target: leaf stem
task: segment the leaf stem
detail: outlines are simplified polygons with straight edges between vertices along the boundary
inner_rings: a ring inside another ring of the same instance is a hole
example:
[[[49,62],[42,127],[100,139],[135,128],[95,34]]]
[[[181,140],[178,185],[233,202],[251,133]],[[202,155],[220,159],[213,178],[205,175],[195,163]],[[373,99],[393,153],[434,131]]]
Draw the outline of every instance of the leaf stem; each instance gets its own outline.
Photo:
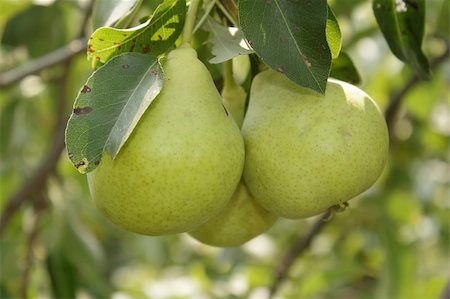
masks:
[[[236,20],[234,19],[228,11],[219,0],[215,0],[215,2],[217,6],[222,12],[228,20],[232,23],[234,27],[238,27],[237,24]]]
[[[215,4],[215,1],[211,1],[207,0],[203,2],[208,2],[206,5],[205,12],[193,30],[193,33],[195,33],[203,24],[206,20],[209,15]]]
[[[188,10],[184,27],[182,42],[190,44],[191,43],[193,35],[193,29],[195,24],[197,12],[200,1],[201,0],[190,0],[190,5]]]
[[[236,83],[233,76],[233,70],[232,59],[225,61],[223,65],[224,65],[224,76],[223,74],[224,82],[224,86],[235,86],[236,84]]]

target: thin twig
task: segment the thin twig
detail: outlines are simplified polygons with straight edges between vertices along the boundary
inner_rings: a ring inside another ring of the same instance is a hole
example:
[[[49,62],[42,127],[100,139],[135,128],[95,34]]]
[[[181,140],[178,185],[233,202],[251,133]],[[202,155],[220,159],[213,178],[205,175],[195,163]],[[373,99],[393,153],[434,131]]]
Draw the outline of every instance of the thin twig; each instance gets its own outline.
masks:
[[[70,59],[74,56],[86,50],[86,44],[87,40],[84,38],[80,38],[74,40],[67,45],[43,56],[11,70],[7,71],[0,75],[0,88],[7,87],[19,81],[25,77],[29,75],[35,74],[45,69],[55,65],[66,61]]]
[[[19,210],[23,203],[32,198],[32,195],[40,192],[45,185],[47,178],[54,170],[60,155],[64,148],[64,129],[58,128],[48,154],[32,175],[29,179],[27,179],[20,189],[9,199],[2,211],[0,222],[0,236],[14,215]],[[59,101],[65,101],[63,99]]]
[[[34,212],[34,217],[31,229],[28,235],[27,239],[26,254],[24,262],[24,266],[21,277],[20,286],[20,292],[21,298],[28,299],[28,291],[29,279],[33,264],[34,259],[33,254],[33,250],[36,243],[39,232],[41,220],[42,218],[44,209],[46,208],[48,204],[46,200],[43,196],[40,196],[33,210]]]
[[[0,236],[8,224],[17,211],[18,211],[24,202],[33,198],[33,194],[39,194],[45,186],[47,179],[54,170],[61,154],[65,146],[64,141],[64,126],[68,118],[67,112],[65,111],[67,79],[69,71],[70,60],[65,65],[65,69],[60,81],[60,88],[59,92],[57,113],[58,117],[55,127],[55,131],[53,141],[46,157],[42,161],[30,178],[26,180],[22,186],[8,201],[2,212],[0,222]]]
[[[329,220],[331,213],[331,209],[325,213],[318,219],[314,222],[307,234],[303,236],[296,241],[285,255],[283,259],[276,270],[275,279],[270,290],[270,298],[277,292],[282,283],[285,279],[295,260],[308,248],[315,236],[319,233]]]
[[[385,118],[388,125],[389,131],[392,137],[392,130],[396,121],[397,116],[403,99],[407,93],[421,81],[417,75],[413,75],[405,84],[402,88],[395,93],[391,98],[388,106],[385,112]],[[442,54],[434,59],[430,64],[430,68],[433,70],[435,69],[447,60],[449,56],[449,45],[447,45],[446,51]]]
[[[330,217],[330,212],[328,212],[320,217],[311,227],[307,234],[296,241],[285,255],[276,272],[275,275],[274,281],[270,290],[270,299],[274,296],[287,276],[288,273],[295,261],[308,247],[312,241],[329,221],[324,221]],[[401,89],[391,97],[389,105],[385,113],[385,116],[388,127],[391,131],[392,128],[402,102],[406,94],[417,84],[422,81],[415,75],[409,79]],[[435,69],[449,58],[449,47],[447,47],[446,51],[441,55],[434,59],[430,64],[431,69]]]
[[[440,297],[440,299],[450,299],[450,280],[445,286]]]

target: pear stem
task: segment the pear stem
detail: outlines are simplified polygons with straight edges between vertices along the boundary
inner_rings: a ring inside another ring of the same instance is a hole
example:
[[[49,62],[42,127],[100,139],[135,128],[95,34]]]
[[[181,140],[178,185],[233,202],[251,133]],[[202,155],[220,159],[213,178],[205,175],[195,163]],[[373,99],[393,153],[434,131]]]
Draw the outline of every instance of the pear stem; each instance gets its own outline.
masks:
[[[234,79],[233,74],[233,68],[232,59],[229,60],[224,62],[224,76],[223,74],[224,82],[224,87],[227,86],[233,86],[237,85],[237,84]]]
[[[199,6],[200,0],[190,0],[190,5],[188,10],[184,27],[183,35],[182,39],[183,43],[191,43],[193,35],[193,29],[195,24],[197,12]]]

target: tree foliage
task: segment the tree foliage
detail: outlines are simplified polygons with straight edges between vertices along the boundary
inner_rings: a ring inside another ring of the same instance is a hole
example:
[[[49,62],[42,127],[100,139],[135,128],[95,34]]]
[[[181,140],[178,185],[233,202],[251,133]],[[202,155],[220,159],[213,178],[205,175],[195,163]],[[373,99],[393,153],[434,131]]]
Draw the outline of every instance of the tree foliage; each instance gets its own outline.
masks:
[[[204,1],[198,14],[192,43],[220,89],[223,82],[222,61],[233,59],[235,77],[247,92],[261,62],[285,74],[296,83],[322,93],[329,75],[358,85],[373,97],[385,112],[391,135],[390,159],[383,175],[372,189],[353,201],[344,212],[335,214],[323,224],[316,219],[279,221],[270,231],[239,248],[219,249],[200,244],[184,234],[166,237],[149,237],[132,234],[112,225],[100,215],[91,201],[85,177],[74,166],[89,171],[103,151],[117,153],[139,117],[161,89],[163,71],[157,61],[179,44],[187,5],[181,0],[91,1],[46,1],[2,0],[0,12],[0,206],[0,298],[7,298],[234,298],[266,298],[271,290],[277,289],[276,298],[439,298],[448,282],[449,222],[449,142],[448,75],[442,65],[448,58],[448,1],[402,1],[386,0],[330,1],[240,0]],[[108,100],[127,104],[81,122],[75,118],[101,102],[92,90],[92,81],[108,95]],[[126,133],[113,131],[118,121],[129,128]],[[133,70],[133,75],[124,81],[122,73]],[[143,79],[151,92],[141,92]],[[67,139],[67,150],[64,145],[65,131],[68,120]],[[92,130],[82,138],[74,138],[86,130]],[[103,121],[102,130],[93,128]]]

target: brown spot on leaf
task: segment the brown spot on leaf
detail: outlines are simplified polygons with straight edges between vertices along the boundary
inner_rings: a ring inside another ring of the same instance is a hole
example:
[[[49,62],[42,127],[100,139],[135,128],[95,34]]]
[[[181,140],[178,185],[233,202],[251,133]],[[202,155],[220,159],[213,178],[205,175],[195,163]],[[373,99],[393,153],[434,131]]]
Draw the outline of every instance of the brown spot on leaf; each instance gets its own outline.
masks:
[[[164,38],[162,36],[158,34],[158,39],[161,40]]]
[[[72,153],[68,153],[69,160],[70,158],[71,160],[74,156],[74,154]]]
[[[104,39],[100,38],[99,39],[100,41],[104,41]]]
[[[91,92],[92,89],[88,86],[86,85],[84,85],[81,91],[81,93],[87,93]]]
[[[125,37],[127,37],[129,35],[125,33],[121,34]]]
[[[87,52],[92,53],[94,52],[94,49],[92,48],[92,44],[88,44],[87,51]]]
[[[159,74],[159,73],[158,69],[152,69],[150,72],[150,74],[155,76]]]
[[[285,72],[285,66],[283,65],[279,65],[277,69],[278,72],[283,73]]]
[[[312,66],[311,62],[305,57],[303,57],[303,60],[308,69],[310,69]]]
[[[96,161],[95,160],[94,165],[99,165],[100,163],[100,161]]]
[[[127,69],[129,68],[129,64],[124,64],[123,63],[122,68]]]
[[[113,42],[113,45],[118,46],[122,44],[119,42]]]
[[[82,166],[86,164],[84,160],[81,161],[75,165],[76,168],[80,168],[78,167]]]
[[[86,106],[88,107],[77,107],[73,109],[73,113],[76,115],[82,115],[90,113],[93,110],[92,107]]]
[[[98,55],[95,59],[98,61],[102,60],[101,59]]]
[[[151,46],[147,45],[143,47],[142,52],[145,54],[149,52],[150,51],[150,47]]]

